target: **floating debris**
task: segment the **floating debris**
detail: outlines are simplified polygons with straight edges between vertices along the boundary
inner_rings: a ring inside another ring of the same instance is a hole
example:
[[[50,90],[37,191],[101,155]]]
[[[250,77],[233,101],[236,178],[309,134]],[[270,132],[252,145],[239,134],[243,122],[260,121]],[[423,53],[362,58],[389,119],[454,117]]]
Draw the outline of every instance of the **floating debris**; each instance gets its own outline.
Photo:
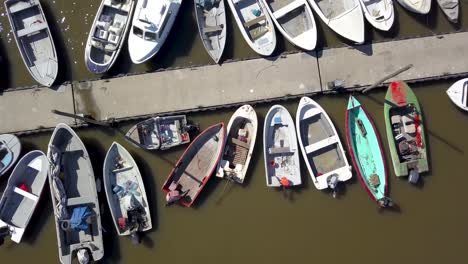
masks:
[[[2,18],[5,14],[6,13],[1,13],[0,16],[2,16]]]
[[[60,23],[64,23],[66,18],[65,17],[62,17],[61,21],[60,19]]]

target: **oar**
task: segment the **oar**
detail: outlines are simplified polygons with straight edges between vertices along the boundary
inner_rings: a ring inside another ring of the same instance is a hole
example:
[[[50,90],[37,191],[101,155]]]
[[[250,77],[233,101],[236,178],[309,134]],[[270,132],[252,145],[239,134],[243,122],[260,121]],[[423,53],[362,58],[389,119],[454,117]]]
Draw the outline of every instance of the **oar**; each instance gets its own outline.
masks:
[[[385,81],[402,73],[403,72],[408,70],[412,68],[414,64],[410,64],[406,66],[402,68],[401,68],[394,72],[383,77],[370,86],[366,88],[362,88],[358,91],[362,91],[360,92],[365,93],[375,88]]]
[[[216,203],[218,206],[221,203],[224,197],[224,195],[228,185],[229,185],[233,182],[235,181],[233,180],[229,177],[225,177],[226,181],[225,185],[224,186],[221,194],[220,197]]]
[[[52,109],[51,112],[57,115],[78,119],[90,124],[99,125],[99,126],[112,127],[114,124],[113,120],[111,118],[111,122],[104,122],[96,120],[78,115],[73,114],[64,112],[58,110]]]

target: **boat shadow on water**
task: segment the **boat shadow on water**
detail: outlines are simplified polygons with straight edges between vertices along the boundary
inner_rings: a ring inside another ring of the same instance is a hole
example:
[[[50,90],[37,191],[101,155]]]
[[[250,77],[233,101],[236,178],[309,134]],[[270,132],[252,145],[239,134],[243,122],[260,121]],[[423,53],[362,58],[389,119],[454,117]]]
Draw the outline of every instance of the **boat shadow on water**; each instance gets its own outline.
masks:
[[[67,81],[72,80],[72,63],[70,60],[68,51],[69,47],[67,47],[65,39],[57,18],[52,14],[49,2],[41,2],[44,14],[47,20],[57,54],[58,64],[61,66],[58,71],[56,79],[52,88],[57,87]]]
[[[6,53],[3,45],[0,43],[0,68],[2,72],[2,76],[0,79],[0,97],[3,93],[3,90],[9,87],[11,87],[11,69],[10,62]]]

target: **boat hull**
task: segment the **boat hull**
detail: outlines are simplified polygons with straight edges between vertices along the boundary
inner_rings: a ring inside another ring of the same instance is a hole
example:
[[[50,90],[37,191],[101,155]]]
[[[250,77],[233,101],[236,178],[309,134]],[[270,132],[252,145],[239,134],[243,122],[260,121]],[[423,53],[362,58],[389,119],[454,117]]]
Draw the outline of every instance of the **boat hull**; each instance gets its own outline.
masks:
[[[399,177],[403,176],[407,176],[410,170],[416,170],[420,173],[429,171],[428,164],[426,142],[424,130],[424,121],[421,109],[418,101],[413,91],[407,84],[402,81],[395,81],[390,84],[385,97],[384,114],[385,119],[387,136],[391,155],[395,174]],[[406,155],[413,158],[404,159],[399,146],[403,146],[407,141],[414,142],[417,154]],[[414,134],[409,140],[405,138],[410,134]],[[408,129],[414,130],[407,133]]]
[[[458,23],[460,6],[459,5],[459,0],[437,0],[437,2],[439,6],[447,18],[451,23]]]
[[[432,0],[420,0],[423,2],[419,5],[415,5],[410,1],[412,0],[398,0],[398,1],[403,7],[412,12],[419,14],[428,14],[431,8],[431,6]]]
[[[459,80],[449,87],[449,88],[446,92],[452,102],[461,109],[465,111],[468,111],[468,78],[467,78]]]
[[[375,28],[382,31],[388,31],[392,26],[394,22],[394,9],[392,0],[382,0],[375,2],[376,1],[371,1],[359,0],[361,5],[362,9],[367,21]],[[369,6],[367,4],[368,2],[371,3]]]
[[[340,139],[334,125],[328,115],[320,105],[313,100],[307,97],[302,97],[299,103],[296,115],[296,126],[299,144],[305,162],[309,173],[316,188],[320,190],[329,188],[328,177],[338,176],[338,181],[343,182],[349,180],[352,176],[351,167],[348,162]]]
[[[269,187],[278,187],[282,186],[281,181],[284,177],[288,182],[288,186],[296,186],[302,184],[299,159],[299,151],[297,143],[296,131],[293,120],[287,109],[280,105],[274,105],[269,110],[265,118],[263,138],[265,167],[266,175],[266,185]]]
[[[19,157],[21,153],[21,145],[20,141],[15,135],[9,134],[1,134],[0,137],[0,143],[6,148],[2,150],[2,157],[0,161],[2,165],[0,169],[0,177],[3,175],[15,164]]]
[[[187,148],[179,159],[163,185],[162,190],[167,193],[176,190],[180,191],[184,195],[178,202],[187,207],[191,207],[198,196],[214,172],[221,157],[226,133],[225,128],[223,123],[218,123],[206,129],[197,136]]]
[[[36,150],[28,153],[20,160],[14,169],[8,181],[7,186],[0,201],[0,229],[3,227],[9,227],[11,234],[11,240],[19,244],[26,229],[29,224],[41,196],[47,178],[48,168],[48,161],[44,153]]]
[[[375,126],[367,112],[354,97],[351,96],[348,103],[348,107],[346,113],[346,136],[349,150],[356,171],[363,186],[371,198],[376,201],[380,201],[386,197],[388,192],[387,183],[387,171],[382,146],[376,130]]]

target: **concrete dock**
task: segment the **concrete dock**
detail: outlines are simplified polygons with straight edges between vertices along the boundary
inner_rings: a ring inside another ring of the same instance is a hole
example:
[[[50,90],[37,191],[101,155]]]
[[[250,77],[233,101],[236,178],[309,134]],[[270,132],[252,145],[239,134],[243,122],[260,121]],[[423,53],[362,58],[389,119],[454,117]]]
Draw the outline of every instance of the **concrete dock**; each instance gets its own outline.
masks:
[[[79,114],[88,114],[99,120],[122,119],[145,116],[157,113],[187,112],[249,102],[266,101],[310,94],[328,92],[327,83],[334,80],[343,80],[346,88],[368,86],[377,80],[409,64],[415,66],[395,78],[411,81],[438,79],[453,76],[465,76],[468,72],[468,61],[464,59],[468,53],[468,32],[377,43],[352,47],[328,49],[316,52],[288,54],[273,58],[248,60],[226,63],[221,66],[213,65],[164,71],[102,80],[77,82],[59,87],[57,91],[47,88],[21,89],[22,90],[9,89],[0,96],[0,110],[2,114],[0,133],[27,131],[54,127],[58,121],[74,125],[76,120],[56,116],[50,113],[50,109]]]

